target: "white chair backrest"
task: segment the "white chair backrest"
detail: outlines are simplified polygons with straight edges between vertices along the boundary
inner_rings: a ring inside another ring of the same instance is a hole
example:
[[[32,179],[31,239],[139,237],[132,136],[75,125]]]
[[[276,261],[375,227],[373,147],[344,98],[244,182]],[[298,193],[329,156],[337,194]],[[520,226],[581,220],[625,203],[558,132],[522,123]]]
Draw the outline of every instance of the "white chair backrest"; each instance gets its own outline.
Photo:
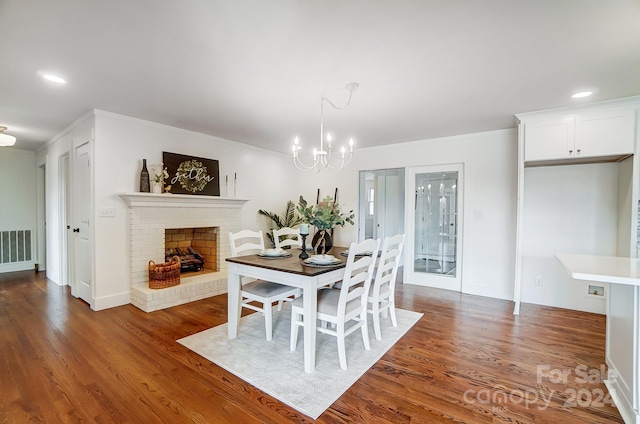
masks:
[[[300,230],[288,227],[285,227],[280,229],[273,229],[273,236],[274,240],[275,248],[282,248],[288,246],[301,247],[302,243],[299,231]],[[284,237],[282,240],[279,238]]]
[[[405,234],[399,234],[394,236],[385,238],[382,248],[380,257],[378,261],[376,275],[373,283],[374,285],[374,291],[380,292],[384,292],[388,289],[394,289],[398,269],[405,239]]]
[[[231,253],[231,256],[240,256],[258,252],[264,250],[264,240],[262,231],[242,230],[236,233],[229,233],[229,237]]]
[[[375,265],[380,243],[380,239],[369,239],[359,243],[353,242],[349,248],[349,253],[346,264],[344,277],[341,284],[339,301],[338,306],[338,315],[344,315],[347,310],[351,310],[352,307],[358,307],[366,304],[371,282],[373,276]]]

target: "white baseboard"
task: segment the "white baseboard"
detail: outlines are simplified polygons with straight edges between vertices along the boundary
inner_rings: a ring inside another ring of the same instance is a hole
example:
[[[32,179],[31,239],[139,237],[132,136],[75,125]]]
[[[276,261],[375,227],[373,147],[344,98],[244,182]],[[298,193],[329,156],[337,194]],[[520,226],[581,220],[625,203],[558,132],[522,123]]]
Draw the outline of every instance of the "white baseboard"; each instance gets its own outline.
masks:
[[[612,378],[603,381],[608,390],[612,400],[626,424],[640,424],[640,414],[633,409],[633,405],[625,395],[624,390],[619,386],[619,382],[614,378]]]
[[[114,295],[98,298],[93,299],[93,301],[90,305],[92,310],[98,311],[128,304],[130,303],[130,292],[127,292]]]
[[[0,273],[11,272],[30,270],[34,270],[34,264],[33,260],[28,262],[18,262],[14,263],[0,264]]]

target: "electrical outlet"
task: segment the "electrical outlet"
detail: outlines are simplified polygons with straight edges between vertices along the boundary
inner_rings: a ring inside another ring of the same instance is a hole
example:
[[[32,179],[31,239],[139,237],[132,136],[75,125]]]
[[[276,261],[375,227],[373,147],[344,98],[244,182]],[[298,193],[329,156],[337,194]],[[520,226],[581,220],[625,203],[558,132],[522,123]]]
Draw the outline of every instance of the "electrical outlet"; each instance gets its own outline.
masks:
[[[541,276],[536,276],[535,279],[535,285],[538,286],[543,286],[543,277]]]
[[[604,296],[604,287],[602,286],[589,285],[588,288],[588,294],[591,295],[600,296]]]

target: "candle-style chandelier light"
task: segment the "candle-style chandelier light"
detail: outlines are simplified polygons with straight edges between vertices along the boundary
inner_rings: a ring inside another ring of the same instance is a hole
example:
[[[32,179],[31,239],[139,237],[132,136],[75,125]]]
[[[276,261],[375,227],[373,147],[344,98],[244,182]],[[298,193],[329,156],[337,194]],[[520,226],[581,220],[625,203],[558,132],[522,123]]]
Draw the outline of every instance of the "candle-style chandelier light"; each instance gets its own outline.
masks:
[[[4,126],[0,126],[0,146],[12,146],[14,145],[16,141],[16,137],[4,133],[4,131],[8,129]]]
[[[346,153],[346,149],[343,145],[341,148],[341,158],[332,163],[332,137],[330,133],[324,134],[324,103],[326,102],[334,108],[339,110],[343,110],[347,108],[351,101],[353,93],[360,85],[354,82],[350,82],[345,87],[349,94],[346,104],[342,107],[337,106],[328,98],[323,95],[321,98],[320,110],[321,108],[320,131],[320,144],[319,149],[313,149],[313,161],[310,165],[302,163],[298,155],[299,150],[301,150],[298,137],[296,135],[292,150],[294,163],[297,168],[303,171],[314,170],[319,173],[323,168],[327,168],[333,171],[339,171],[350,163],[353,155],[353,147],[354,143],[353,138],[349,138],[349,149],[348,158],[345,157]],[[326,151],[324,142],[326,137]]]

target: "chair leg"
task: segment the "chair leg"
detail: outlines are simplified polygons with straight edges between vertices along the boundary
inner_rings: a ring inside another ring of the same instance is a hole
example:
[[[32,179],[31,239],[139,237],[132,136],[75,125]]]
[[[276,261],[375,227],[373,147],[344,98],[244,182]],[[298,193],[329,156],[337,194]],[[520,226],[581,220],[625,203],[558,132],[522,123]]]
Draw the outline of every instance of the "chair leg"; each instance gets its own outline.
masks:
[[[279,300],[278,303],[277,310],[280,311],[281,311],[283,303],[283,300]]]
[[[290,351],[295,351],[296,349],[298,334],[298,324],[300,315],[296,313],[294,309],[292,308],[291,322],[290,341]]]
[[[373,319],[374,329],[376,340],[381,340],[380,318],[379,303],[380,302],[374,302],[372,305],[372,315]]]
[[[263,306],[265,319],[266,337],[267,342],[272,340],[272,305],[269,301],[269,303],[265,303]]]
[[[395,305],[393,301],[392,300],[389,304],[389,309],[393,326],[396,327],[398,326],[397,321],[395,309]]]
[[[360,319],[362,323],[361,327],[363,342],[365,349],[366,350],[370,350],[370,345],[368,329],[367,320],[367,315],[366,308],[360,315]]]
[[[345,345],[345,334],[344,323],[339,323],[337,326],[337,341],[339,360],[340,366],[342,370],[347,370],[346,352]]]

